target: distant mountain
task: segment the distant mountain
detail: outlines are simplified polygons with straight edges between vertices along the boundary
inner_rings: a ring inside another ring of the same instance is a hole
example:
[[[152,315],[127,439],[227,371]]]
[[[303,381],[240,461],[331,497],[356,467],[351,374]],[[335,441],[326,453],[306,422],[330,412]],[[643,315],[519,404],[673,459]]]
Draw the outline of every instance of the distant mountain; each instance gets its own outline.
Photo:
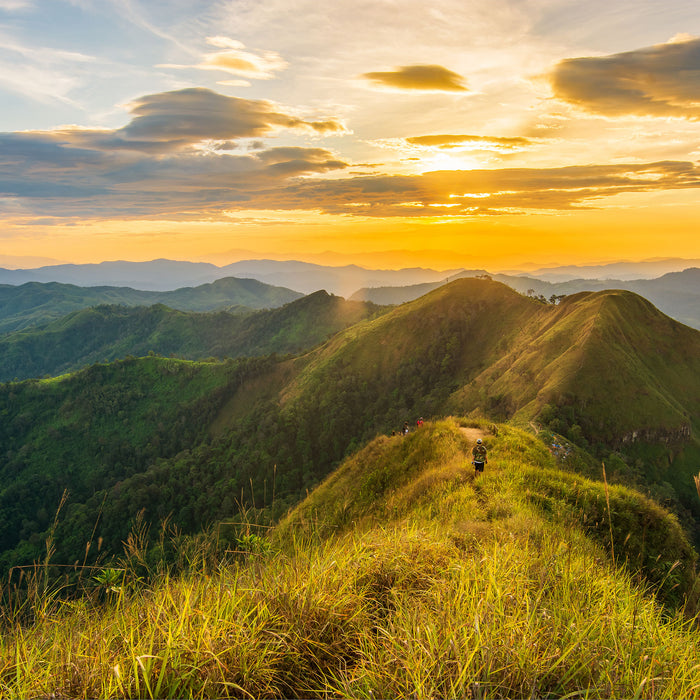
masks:
[[[245,315],[233,315],[224,311],[201,313],[177,311],[161,305],[146,307],[132,307],[105,305],[79,310],[39,328],[11,333],[0,338],[0,382],[59,374],[79,369],[95,362],[107,362],[131,356],[143,356],[153,353],[190,359],[217,358],[296,353],[309,349],[333,334],[377,312],[378,307],[370,303],[348,301],[321,291],[273,310],[252,312]]]
[[[30,282],[58,282],[83,286],[106,286],[129,287],[142,290],[164,291],[210,283],[225,277],[255,279],[268,284],[287,287],[304,295],[323,289],[331,293],[347,297],[360,287],[383,285],[403,285],[429,281],[443,280],[455,272],[416,268],[397,270],[369,270],[353,265],[333,267],[295,261],[252,260],[239,262],[220,267],[207,263],[198,263],[164,260],[155,260],[148,262],[113,261],[96,264],[46,266],[34,269],[0,269],[0,284],[18,285]]]
[[[561,282],[580,279],[625,280],[650,279],[672,272],[677,272],[692,267],[700,267],[700,259],[666,258],[634,262],[617,262],[598,265],[590,265],[578,266],[574,265],[540,268],[523,273],[527,276],[551,282]],[[508,271],[503,274],[524,274],[514,271]]]
[[[117,304],[129,306],[142,306],[161,304],[184,311],[210,311],[222,309],[245,311],[253,309],[274,308],[298,299],[303,295],[288,289],[272,286],[250,279],[241,280],[229,278],[224,278],[212,283],[165,292],[142,291],[126,287],[84,287],[53,282],[46,283],[28,282],[18,286],[0,284],[0,334],[40,325],[60,318],[73,311],[103,304]]]
[[[249,277],[271,284],[286,286],[307,293],[321,289],[347,297],[361,287],[384,285],[402,285],[426,282],[443,281],[462,270],[437,271],[432,269],[418,268],[372,270],[353,265],[334,267],[296,261],[251,260],[234,263],[221,268],[227,274],[238,277]]]
[[[692,268],[679,272],[669,273],[656,279],[644,280],[585,280],[581,279],[555,283],[529,277],[498,274],[488,276],[506,284],[522,294],[532,293],[549,298],[553,295],[567,295],[585,291],[600,291],[608,289],[623,289],[637,293],[652,302],[659,309],[673,318],[694,328],[700,329],[700,268]],[[441,282],[401,287],[382,287],[358,290],[350,299],[371,301],[377,304],[398,304],[413,300],[444,284]],[[471,277],[486,274],[464,271],[455,277]]]
[[[0,284],[20,285],[29,282],[58,282],[83,286],[107,286],[128,287],[142,290],[163,291],[212,282],[228,275],[220,273],[220,268],[208,263],[184,262],[161,259],[147,262],[109,261],[93,264],[66,264],[45,266],[32,269],[0,269]]]

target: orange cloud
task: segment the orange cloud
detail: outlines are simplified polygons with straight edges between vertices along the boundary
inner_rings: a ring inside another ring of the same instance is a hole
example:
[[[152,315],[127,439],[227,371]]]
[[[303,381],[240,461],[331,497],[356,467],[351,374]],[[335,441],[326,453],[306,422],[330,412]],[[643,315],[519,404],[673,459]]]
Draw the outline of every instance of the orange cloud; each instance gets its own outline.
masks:
[[[566,59],[557,64],[550,74],[549,79],[556,97],[591,112],[611,116],[629,115],[682,117],[693,120],[700,119],[700,38],[692,38],[608,56]]]
[[[206,55],[203,60],[197,67],[202,69],[219,70],[254,79],[269,79],[274,77],[275,72],[285,69],[289,66],[278,53],[270,51],[258,53],[247,51],[242,43],[225,37],[211,37],[207,39],[209,44],[224,49]]]
[[[475,145],[485,149],[493,148],[502,149],[514,149],[528,146],[532,143],[529,139],[522,137],[498,137],[471,135],[423,135],[425,136],[409,137],[404,140],[411,145],[442,148],[440,149],[448,149]]]
[[[365,73],[361,76],[377,85],[402,90],[462,92],[467,91],[464,77],[440,65],[413,65],[400,67],[393,71]]]

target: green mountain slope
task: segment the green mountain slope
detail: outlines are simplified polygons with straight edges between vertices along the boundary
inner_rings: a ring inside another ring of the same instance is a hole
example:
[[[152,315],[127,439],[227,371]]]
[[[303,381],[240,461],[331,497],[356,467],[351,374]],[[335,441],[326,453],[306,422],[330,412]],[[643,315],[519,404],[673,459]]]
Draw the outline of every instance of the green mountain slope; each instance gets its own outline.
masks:
[[[142,551],[134,542],[122,561],[123,571],[103,604],[97,594],[65,603],[40,593],[30,601],[37,611],[32,625],[7,615],[3,619],[0,663],[13,671],[2,676],[3,690],[8,696],[295,697],[693,697],[700,682],[700,632],[682,613],[694,613],[694,555],[673,516],[635,492],[562,473],[544,446],[531,436],[508,427],[469,423],[484,433],[491,457],[487,471],[477,481],[464,465],[470,440],[461,429],[465,421],[446,420],[427,425],[408,437],[380,437],[349,458],[272,533],[271,546],[232,555],[236,560],[207,562],[204,542],[198,551],[184,548],[180,555],[194,559],[194,567],[182,577],[154,573],[146,586],[136,578],[143,569]],[[240,546],[265,543],[253,525],[240,539]]]
[[[0,333],[6,333],[48,323],[74,311],[103,304],[134,306],[148,306],[156,304],[163,304],[178,310],[200,312],[240,307],[244,310],[278,307],[301,297],[300,293],[248,279],[225,278],[212,283],[165,292],[142,291],[126,287],[82,287],[54,282],[28,282],[18,286],[0,284]]]
[[[700,268],[695,267],[678,272],[667,273],[655,279],[620,280],[616,279],[577,279],[560,282],[551,282],[531,277],[502,274],[489,275],[495,280],[506,284],[522,294],[532,293],[543,296],[548,299],[553,295],[558,296],[575,294],[585,291],[602,291],[614,289],[623,289],[641,295],[663,312],[679,321],[696,329],[700,329]],[[350,298],[354,300],[362,300],[384,305],[405,303],[413,300],[446,283],[448,279],[432,282],[401,287],[379,287],[358,289]],[[457,276],[466,276],[470,277],[488,275],[485,271],[472,270],[459,272]]]
[[[52,380],[30,381],[0,385],[0,443],[2,447],[0,458],[0,548],[3,552],[0,560],[4,565],[30,562],[40,555],[46,533],[64,491],[69,495],[67,518],[88,499],[143,471],[157,459],[173,456],[194,447],[206,439],[208,426],[227,396],[249,376],[264,370],[269,359],[230,361],[222,363],[194,363],[153,357],[93,366],[79,373]],[[59,548],[67,561],[71,561],[89,539],[89,532],[99,517],[99,507],[87,511],[87,533],[81,529],[82,521],[69,530]]]
[[[0,338],[0,381],[5,381],[71,372],[92,363],[154,353],[193,359],[296,353],[306,350],[324,340],[330,335],[376,312],[375,305],[359,302],[349,302],[321,291],[277,309],[235,315],[222,311],[203,314],[177,311],[161,305],[148,307],[102,306],[74,312],[41,328],[15,332]]]
[[[201,421],[201,432],[177,454],[155,454],[139,471],[117,475],[112,483],[102,482],[90,497],[76,500],[61,526],[65,561],[73,556],[78,542],[101,536],[106,552],[116,552],[128,534],[131,519],[139,513],[155,527],[167,515],[182,532],[197,532],[204,523],[227,519],[243,507],[267,508],[271,517],[278,517],[331,471],[348,454],[379,433],[389,434],[417,418],[473,412],[522,425],[542,425],[594,449],[594,456],[581,456],[579,468],[590,470],[604,458],[613,476],[665,494],[690,530],[697,521],[697,501],[691,476],[697,465],[698,334],[662,315],[632,293],[583,294],[555,307],[520,295],[502,284],[482,279],[461,279],[381,316],[356,323],[306,355],[286,361],[270,359],[241,374],[217,395],[217,406]],[[34,441],[32,430],[49,431],[52,418],[12,402],[9,388],[0,410],[24,417],[17,424],[17,447]],[[29,463],[12,458],[10,475],[53,462],[53,445],[46,441]],[[82,432],[79,421],[73,420],[77,441],[92,443],[101,436]],[[128,425],[145,409],[134,406],[120,418]],[[39,382],[36,390],[52,394],[61,383]],[[36,524],[24,533],[38,542],[43,529]],[[144,393],[144,404],[158,397]],[[68,420],[74,411],[69,403],[65,411]],[[149,389],[158,395],[157,383]]]

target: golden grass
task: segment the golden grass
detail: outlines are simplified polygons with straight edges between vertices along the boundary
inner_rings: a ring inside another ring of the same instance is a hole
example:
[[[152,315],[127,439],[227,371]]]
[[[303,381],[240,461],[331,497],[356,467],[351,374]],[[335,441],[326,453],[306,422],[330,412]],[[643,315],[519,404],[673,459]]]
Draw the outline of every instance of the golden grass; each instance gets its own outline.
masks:
[[[0,696],[7,697],[327,697],[331,698],[426,697],[500,698],[511,697],[697,697],[700,693],[700,635],[695,621],[662,607],[639,577],[614,565],[606,552],[575,521],[547,516],[526,495],[538,460],[543,481],[548,470],[546,452],[521,432],[503,428],[491,441],[489,468],[477,481],[464,477],[456,466],[462,444],[458,425],[449,421],[429,426],[409,439],[382,439],[346,463],[347,477],[357,478],[376,465],[382,478],[367,481],[380,504],[368,509],[368,493],[344,491],[343,471],[310,498],[319,507],[302,527],[287,527],[284,547],[211,570],[201,557],[196,569],[176,579],[162,573],[147,586],[129,584],[130,569],[116,593],[100,604],[95,597],[65,603],[39,589],[33,601],[34,625],[6,614],[0,646]],[[363,527],[358,529],[331,507],[333,497],[343,497],[346,510],[363,514]],[[382,475],[393,467],[406,476],[395,488]],[[616,487],[608,491],[612,511],[619,504]],[[320,538],[319,531],[337,533]]]

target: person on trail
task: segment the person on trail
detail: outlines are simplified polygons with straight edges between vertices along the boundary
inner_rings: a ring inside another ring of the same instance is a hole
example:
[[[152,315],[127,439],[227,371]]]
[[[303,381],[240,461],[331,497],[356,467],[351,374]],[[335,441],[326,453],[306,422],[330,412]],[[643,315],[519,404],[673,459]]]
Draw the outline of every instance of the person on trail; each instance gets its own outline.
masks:
[[[472,463],[475,469],[475,477],[484,472],[484,465],[488,462],[486,449],[481,438],[479,438],[472,449],[472,454],[473,458]]]
[[[407,435],[409,432],[409,425],[407,421],[404,424],[402,431],[403,436],[404,435]]]
[[[423,418],[421,417],[419,417],[416,422],[416,427],[422,427],[424,423]]]

